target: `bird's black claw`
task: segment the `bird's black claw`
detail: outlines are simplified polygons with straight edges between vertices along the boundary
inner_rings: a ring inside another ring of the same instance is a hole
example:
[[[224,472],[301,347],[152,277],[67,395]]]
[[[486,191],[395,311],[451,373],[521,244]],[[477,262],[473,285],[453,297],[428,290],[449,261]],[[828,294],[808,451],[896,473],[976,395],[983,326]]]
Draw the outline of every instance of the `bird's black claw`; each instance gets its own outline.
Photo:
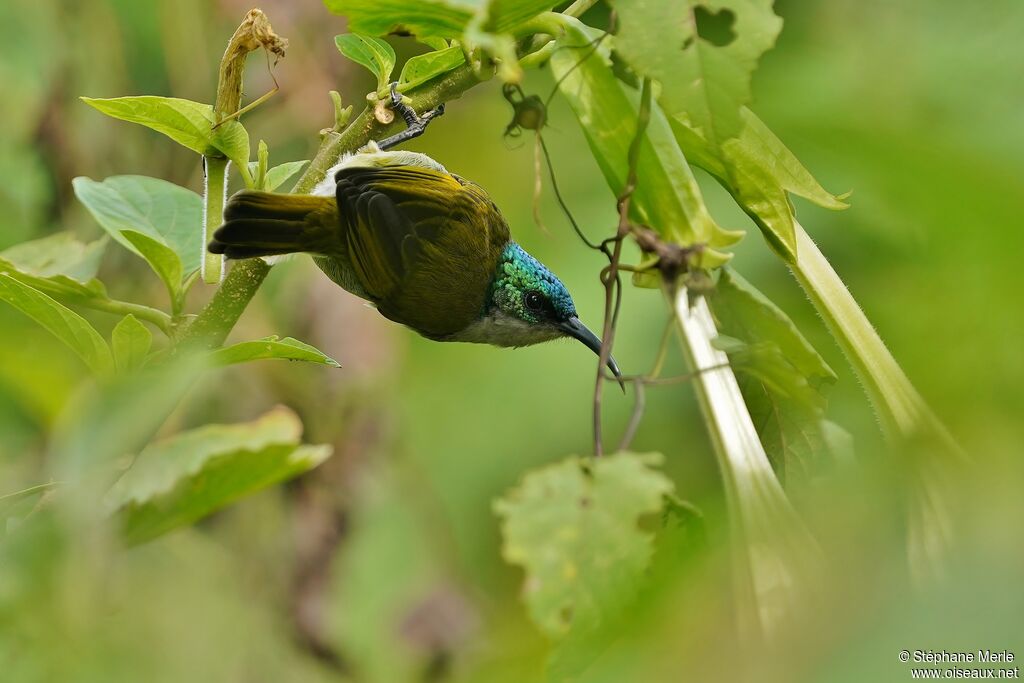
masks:
[[[393,81],[390,85],[391,108],[402,117],[406,124],[406,130],[377,142],[378,147],[382,150],[386,150],[422,135],[425,131],[429,122],[444,113],[444,103],[421,115],[417,114],[415,110],[403,101],[402,96],[397,89],[398,83]]]

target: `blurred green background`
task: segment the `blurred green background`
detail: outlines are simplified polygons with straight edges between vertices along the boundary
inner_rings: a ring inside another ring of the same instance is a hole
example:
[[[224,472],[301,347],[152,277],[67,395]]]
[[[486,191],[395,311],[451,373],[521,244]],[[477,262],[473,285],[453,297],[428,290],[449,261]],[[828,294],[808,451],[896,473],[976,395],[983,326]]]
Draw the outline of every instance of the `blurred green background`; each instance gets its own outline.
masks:
[[[239,339],[275,334],[303,338],[341,362],[342,370],[271,361],[218,372],[195,387],[168,428],[250,419],[281,402],[300,413],[310,442],[335,444],[336,456],[301,480],[247,499],[210,520],[112,560],[82,556],[57,528],[0,566],[0,680],[172,681],[405,680],[526,681],[541,672],[542,640],[529,629],[518,595],[521,573],[502,562],[492,502],[533,466],[592,451],[590,417],[595,358],[569,342],[511,351],[473,345],[434,345],[391,323],[336,287],[302,256],[275,268],[233,335]],[[829,606],[828,628],[808,630],[799,665],[765,664],[764,680],[906,680],[897,650],[943,647],[941,623],[955,621],[973,648],[1023,646],[1020,533],[1020,461],[1024,411],[1020,259],[1024,254],[1024,46],[1024,4],[1017,1],[877,0],[779,1],[784,32],[755,75],[753,108],[830,191],[853,191],[851,209],[835,214],[798,201],[798,217],[835,266],[926,400],[975,459],[968,482],[971,535],[947,601],[933,602],[871,584],[901,562],[890,491],[844,482],[825,496],[824,529],[852,526],[848,594]],[[249,4],[240,0],[16,0],[0,4],[0,25],[7,27],[1,59],[0,248],[65,229],[91,239],[101,232],[71,193],[71,178],[143,173],[202,190],[197,157],[148,130],[107,119],[76,99],[151,93],[211,102],[220,52]],[[453,102],[427,135],[410,145],[488,188],[522,242],[568,283],[585,322],[598,327],[604,297],[597,276],[603,258],[581,246],[553,201],[546,176],[541,209],[546,229],[532,222],[533,138],[503,139],[511,112],[494,81]],[[332,40],[346,25],[314,0],[267,0],[260,5],[292,47],[274,71],[282,91],[243,120],[252,137],[269,142],[272,163],[309,158],[332,118],[329,89],[359,107],[372,77],[338,55]],[[9,306],[0,307],[0,494],[40,482],[54,426],[87,373],[68,351]],[[729,680],[725,645],[707,646],[728,627],[729,607],[715,598],[724,566],[711,561],[682,588],[674,576],[659,599],[677,607],[668,618],[654,607],[636,617],[637,642],[610,655],[595,680]],[[841,376],[830,396],[829,417],[851,432],[868,481],[886,458],[876,423],[851,372],[799,288],[724,190],[698,171],[711,210],[724,226],[749,230],[734,265],[786,311]],[[648,408],[633,449],[662,451],[680,495],[703,509],[713,539],[726,527],[714,458],[688,385],[649,389]],[[617,219],[613,199],[568,109],[555,99],[546,133],[561,188],[580,225],[594,238],[610,235]],[[651,365],[667,313],[657,292],[628,289],[615,351],[625,373],[642,372]],[[164,292],[139,260],[111,247],[99,275],[119,298],[163,303]],[[606,392],[606,433],[617,439],[630,413],[632,397]],[[250,100],[272,86],[265,61],[251,57],[245,87]],[[523,88],[546,96],[553,84],[546,73],[528,73]],[[422,50],[411,39],[395,38],[399,58]],[[211,295],[201,283],[193,291],[193,309]],[[107,332],[116,320],[89,314]]]

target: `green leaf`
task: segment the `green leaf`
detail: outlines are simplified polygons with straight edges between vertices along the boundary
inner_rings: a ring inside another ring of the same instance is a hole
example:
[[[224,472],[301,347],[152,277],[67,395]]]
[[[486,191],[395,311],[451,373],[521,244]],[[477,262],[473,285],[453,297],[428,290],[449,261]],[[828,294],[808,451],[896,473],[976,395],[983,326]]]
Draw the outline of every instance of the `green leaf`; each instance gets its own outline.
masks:
[[[280,359],[306,361],[328,365],[334,367],[341,367],[338,363],[314,347],[289,337],[280,340],[277,336],[271,336],[263,339],[239,343],[213,351],[212,358],[215,363],[221,365],[227,365],[262,359]]]
[[[593,154],[615,196],[621,193],[626,181],[628,150],[635,134],[639,105],[636,97],[617,80],[605,54],[592,46],[592,41],[579,22],[566,20],[566,36],[551,58],[552,71],[561,92],[575,112]],[[704,251],[702,266],[710,267],[724,263],[730,256],[715,249],[732,245],[743,236],[741,232],[727,231],[717,225],[704,203],[700,189],[686,160],[675,141],[668,121],[658,106],[652,105],[651,118],[639,153],[637,171],[638,182],[631,204],[631,214],[634,219],[659,231],[665,239],[684,245],[705,244],[712,248]]]
[[[107,504],[120,520],[124,537],[129,544],[141,543],[184,525],[190,524],[246,495],[303,473],[322,463],[332,453],[329,446],[300,446],[301,423],[291,410],[279,407],[253,422],[233,425],[210,425],[182,433],[146,447],[138,456],[132,466],[115,484],[108,493]]]
[[[181,288],[183,275],[181,261],[177,253],[161,241],[143,233],[132,230],[123,230],[122,235],[128,240],[150,265],[166,286],[172,303],[178,299]]]
[[[411,33],[421,40],[428,37],[459,38],[477,14],[488,17],[482,29],[496,33],[504,33],[542,13],[551,9],[558,3],[553,0],[472,0],[468,2],[452,0],[419,0],[413,3],[406,0],[324,0],[324,4],[333,13],[347,16],[351,31],[369,35],[385,35],[393,33]]]
[[[95,374],[104,375],[109,373],[113,365],[109,347],[96,330],[83,318],[50,297],[13,277],[8,274],[0,274],[0,300],[4,300],[37,322],[74,351]]]
[[[663,85],[659,100],[668,115],[683,118],[715,146],[739,134],[742,126],[740,108],[751,99],[750,80],[761,55],[773,46],[783,21],[772,12],[773,0],[684,0],[666,5],[645,0],[612,0],[619,22],[619,30],[615,37],[615,48],[636,72],[659,81]]]
[[[5,274],[31,287],[52,297],[71,303],[85,304],[98,301],[109,300],[104,286],[99,280],[93,279],[83,283],[64,275],[54,275],[47,277],[41,277],[22,272],[11,263],[0,258],[0,274]]]
[[[111,117],[139,124],[160,132],[182,145],[202,155],[223,156],[241,167],[249,162],[249,138],[243,126],[236,120],[225,121],[214,130],[216,117],[212,106],[182,99],[151,96],[137,96],[106,99],[80,98],[87,104]]]
[[[141,251],[123,234],[127,230],[140,232],[172,248],[180,258],[183,274],[189,274],[198,269],[203,252],[202,234],[203,201],[199,194],[160,179],[142,176],[112,176],[100,182],[84,177],[74,178],[73,185],[76,195],[102,227],[116,240],[128,249],[141,256]]]
[[[388,43],[381,39],[355,33],[336,35],[335,40],[337,48],[343,55],[370,70],[377,78],[378,90],[383,90],[389,83],[396,59],[394,50]]]
[[[64,275],[81,282],[85,282],[96,276],[108,240],[106,236],[89,243],[80,242],[70,232],[62,231],[46,237],[17,244],[0,252],[0,258],[6,261],[25,274],[46,278],[56,275]]]
[[[122,319],[113,329],[111,337],[111,345],[114,359],[117,369],[123,373],[134,372],[142,367],[152,344],[152,333],[140,322],[133,315],[129,314]]]
[[[623,453],[600,459],[573,458],[528,473],[520,485],[496,503],[495,508],[502,521],[504,559],[525,569],[524,593],[531,618],[544,633],[554,638],[562,638],[572,630],[594,628],[606,616],[633,597],[651,557],[652,534],[639,526],[642,517],[662,511],[663,498],[672,491],[671,481],[650,467],[661,462],[660,456]]]
[[[793,208],[786,193],[796,194],[825,208],[836,210],[847,208],[848,205],[822,187],[792,153],[753,112],[745,107],[741,109],[742,127],[737,137],[728,139],[717,146],[713,145],[698,131],[679,118],[673,118],[671,122],[678,144],[690,162],[715,176],[756,223],[773,248],[789,262],[796,258],[796,245]]]
[[[274,191],[303,169],[303,167],[309,163],[309,160],[301,160],[283,163],[268,170],[265,185],[262,189],[269,192]],[[250,172],[255,179],[258,168],[258,162],[250,162],[249,166]]]
[[[405,63],[399,79],[400,84],[407,88],[415,87],[462,65],[465,61],[463,50],[459,45],[445,49],[414,56]]]
[[[418,38],[419,41],[437,51],[444,50],[449,47],[449,42],[442,38],[425,36],[427,37]]]
[[[109,238],[105,237],[87,244],[78,241],[69,232],[61,232],[48,237],[18,244],[0,253],[0,271],[29,286],[64,302],[86,304],[109,299],[102,283],[93,278],[99,266],[99,262]]]
[[[747,407],[769,459],[781,480],[793,481],[796,476],[809,477],[828,456],[826,444],[822,435],[825,402],[824,389],[836,380],[834,372],[783,312],[755,288],[730,269],[724,269],[710,300],[721,331],[732,338],[716,340],[716,346],[730,355],[730,361],[739,374],[737,379]]]
[[[732,269],[726,268],[722,272],[710,299],[711,304],[722,333],[737,338],[748,344],[769,343],[776,345],[796,372],[816,386],[833,383],[836,379],[835,373],[822,357],[804,337],[785,313],[753,286]]]

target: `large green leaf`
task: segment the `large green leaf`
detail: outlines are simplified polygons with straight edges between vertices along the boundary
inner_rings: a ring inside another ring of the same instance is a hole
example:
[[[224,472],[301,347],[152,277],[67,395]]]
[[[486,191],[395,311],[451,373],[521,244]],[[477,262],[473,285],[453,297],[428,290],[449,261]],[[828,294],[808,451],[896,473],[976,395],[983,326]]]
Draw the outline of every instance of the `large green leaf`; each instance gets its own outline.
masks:
[[[89,243],[80,242],[70,232],[62,231],[46,237],[17,244],[0,252],[0,258],[11,264],[23,273],[45,278],[57,275],[64,275],[81,282],[85,282],[96,276],[108,240],[106,236]]]
[[[245,166],[249,160],[249,138],[243,126],[236,120],[225,121],[214,130],[216,117],[212,106],[182,99],[153,96],[136,96],[106,99],[80,98],[86,103],[105,114],[114,118],[140,124],[164,134],[180,144],[200,154],[226,157],[239,166]]]
[[[337,48],[343,55],[368,69],[376,76],[378,90],[384,89],[389,83],[396,59],[394,50],[386,41],[369,36],[352,33],[335,36],[335,41]]]
[[[637,99],[616,79],[606,55],[600,50],[593,48],[591,39],[578,22],[569,21],[561,47],[552,54],[551,67],[560,89],[577,116],[592,152],[614,194],[618,196],[626,185],[628,148],[635,135],[638,107]],[[707,267],[718,265],[728,259],[728,255],[714,249],[733,245],[743,234],[722,229],[710,215],[691,169],[675,141],[668,121],[657,105],[653,103],[650,122],[640,149],[637,167],[638,183],[630,206],[634,219],[659,231],[667,239],[683,245],[703,244],[713,248],[704,251],[702,264]]]
[[[133,252],[142,256],[141,252],[123,233],[127,230],[140,232],[172,248],[180,259],[184,274],[189,274],[198,269],[202,255],[202,225],[203,205],[202,198],[194,192],[163,180],[144,176],[112,176],[100,182],[84,177],[75,178],[72,183],[77,196],[103,228],[116,240]]]
[[[122,373],[134,372],[142,367],[152,344],[152,333],[140,322],[133,315],[129,314],[122,319],[114,328],[111,335],[111,345],[114,359],[117,369]]]
[[[403,88],[413,88],[462,65],[465,61],[463,50],[461,46],[455,46],[444,49],[426,53],[412,57],[404,64],[399,80]]]
[[[668,115],[682,117],[715,145],[738,135],[742,125],[739,109],[750,100],[750,79],[761,55],[772,46],[783,22],[772,11],[773,0],[682,0],[669,4],[644,0],[612,0],[620,24],[615,39],[616,50],[639,73],[659,81],[662,87],[659,100]]]
[[[323,364],[335,367],[341,367],[338,363],[314,347],[310,345],[289,337],[280,340],[276,335],[257,340],[238,343],[214,351],[211,357],[216,364],[227,365],[262,359],[280,359],[304,361]]]
[[[790,151],[752,111],[744,107],[740,111],[742,126],[737,137],[727,139],[717,146],[710,143],[704,135],[680,118],[670,119],[677,142],[689,161],[712,174],[731,192],[737,202],[753,219],[769,242],[782,257],[790,261],[796,258],[796,244],[793,208],[786,193],[796,194],[825,208],[836,210],[848,208],[842,200],[824,189]]]
[[[324,4],[332,12],[346,16],[352,31],[370,35],[385,35],[393,33],[412,33],[419,38],[430,37],[456,38],[460,36],[477,14],[488,17],[482,29],[498,33],[506,32],[558,4],[553,0],[423,0],[412,2],[405,0],[324,0]]]
[[[189,524],[248,494],[303,473],[323,462],[332,453],[329,446],[299,446],[302,425],[292,411],[279,407],[253,422],[233,425],[209,425],[151,444],[140,453],[131,467],[112,487],[107,498],[108,506],[118,515],[126,541],[133,544],[149,540],[181,526]]]
[[[110,350],[103,338],[85,319],[42,292],[5,273],[0,273],[0,300],[4,300],[37,322],[73,350],[94,373],[103,375],[111,371],[113,364]]]
[[[503,554],[508,562],[521,566],[525,570],[524,595],[532,619],[544,633],[558,639],[572,630],[593,628],[634,596],[651,556],[652,534],[639,526],[642,517],[662,511],[664,497],[672,491],[672,483],[662,474],[650,468],[660,462],[660,456],[623,453],[596,460],[573,458],[528,473],[520,485],[496,503],[496,511],[502,519]]]

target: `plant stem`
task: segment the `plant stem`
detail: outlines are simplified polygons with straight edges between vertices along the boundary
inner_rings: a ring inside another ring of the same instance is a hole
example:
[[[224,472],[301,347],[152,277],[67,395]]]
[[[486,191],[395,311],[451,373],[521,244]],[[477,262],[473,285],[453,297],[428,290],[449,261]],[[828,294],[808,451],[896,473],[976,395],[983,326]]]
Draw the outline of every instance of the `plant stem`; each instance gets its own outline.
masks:
[[[223,279],[224,260],[222,254],[213,254],[207,248],[212,237],[212,229],[221,223],[227,188],[226,176],[229,162],[226,158],[213,156],[204,156],[204,202],[203,225],[203,259],[201,265],[201,277],[206,284],[217,284]]]
[[[676,292],[665,290],[674,309],[684,355],[693,370],[693,383],[722,475],[735,558],[734,575],[741,628],[747,637],[758,639],[772,635],[780,623],[801,608],[817,584],[821,562],[819,548],[788,500],[772,469],[726,355],[711,344],[718,333],[705,299],[699,296],[691,307],[685,287],[679,287]]]
[[[887,439],[903,457],[900,464],[907,467],[908,513],[907,543],[909,569],[917,584],[933,584],[941,577],[953,543],[955,514],[952,502],[957,492],[955,470],[949,466],[964,462],[965,457],[953,438],[913,386],[829,262],[800,224],[794,221],[797,241],[797,259],[790,267],[861,381]]]
[[[170,335],[173,326],[172,317],[163,311],[144,305],[110,299],[91,299],[72,302],[92,309],[122,315],[132,314],[137,318],[151,323],[166,334]]]
[[[797,260],[791,267],[792,271],[846,356],[861,381],[888,438],[897,441],[911,437],[920,432],[924,423],[933,422],[938,424],[928,407],[891,354],[829,262],[799,223],[794,222],[797,241]]]

